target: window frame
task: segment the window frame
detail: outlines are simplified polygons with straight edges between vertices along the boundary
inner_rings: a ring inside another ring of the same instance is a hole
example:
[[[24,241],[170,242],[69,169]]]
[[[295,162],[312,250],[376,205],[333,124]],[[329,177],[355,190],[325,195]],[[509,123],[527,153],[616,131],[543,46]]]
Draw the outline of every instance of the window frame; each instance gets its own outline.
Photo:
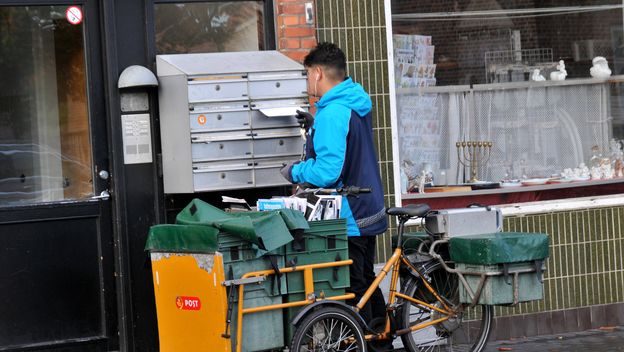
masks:
[[[472,198],[495,193],[508,193],[512,191],[501,189],[504,191],[490,190],[472,191],[470,195],[465,193],[453,195],[453,193],[441,194],[442,193],[417,194],[413,197],[405,198],[401,188],[401,173],[398,122],[397,95],[397,89],[395,85],[394,63],[393,28],[393,17],[391,0],[384,0],[387,35],[388,78],[391,128],[392,133],[393,171],[394,201],[395,205],[401,207],[408,203],[421,202],[426,202],[430,199]],[[513,205],[509,203],[503,203],[496,206],[507,209],[517,208],[517,214],[532,213],[536,207],[541,211],[559,208],[563,205],[570,202],[572,198],[559,198],[561,199],[530,202],[524,202]],[[580,183],[569,186],[552,187],[552,189],[563,188],[580,188],[602,184],[609,184],[620,185],[618,189],[624,187],[624,178],[614,178],[606,180],[599,180],[594,184]],[[422,90],[422,92],[429,91],[443,90],[448,91],[461,86],[455,85],[439,86]],[[618,198],[616,194],[610,193],[610,195],[596,196],[604,200],[613,203],[612,198]],[[581,197],[576,204],[585,207],[589,201],[583,201]],[[623,200],[615,202],[619,205],[624,204]],[[517,192],[534,192],[526,189]],[[418,222],[411,220],[410,224],[414,225]],[[613,62],[609,62],[612,69]],[[484,86],[488,84],[480,84]]]
[[[155,64],[155,57],[157,54],[155,39],[155,20],[154,16],[155,12],[155,5],[164,4],[195,3],[204,3],[227,2],[223,0],[153,0],[146,2],[146,22],[150,24],[147,29],[147,51],[151,62]],[[266,45],[265,50],[276,50],[276,26],[275,19],[274,0],[229,0],[228,2],[261,1],[264,3],[264,41]]]

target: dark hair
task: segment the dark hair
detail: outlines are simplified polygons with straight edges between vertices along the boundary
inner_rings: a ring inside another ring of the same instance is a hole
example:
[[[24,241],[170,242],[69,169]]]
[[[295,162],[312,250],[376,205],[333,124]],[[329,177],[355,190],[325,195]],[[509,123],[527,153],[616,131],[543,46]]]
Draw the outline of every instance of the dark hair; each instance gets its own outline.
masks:
[[[303,61],[304,66],[309,67],[315,66],[317,65],[322,67],[332,79],[342,81],[346,74],[346,59],[345,55],[341,49],[333,43],[324,42],[318,44],[315,48],[310,51]]]

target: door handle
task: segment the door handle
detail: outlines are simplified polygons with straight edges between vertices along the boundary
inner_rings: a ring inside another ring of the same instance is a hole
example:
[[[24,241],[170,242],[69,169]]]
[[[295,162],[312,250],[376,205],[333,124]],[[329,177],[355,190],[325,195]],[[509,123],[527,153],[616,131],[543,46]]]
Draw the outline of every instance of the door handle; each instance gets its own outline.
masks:
[[[108,190],[103,190],[100,194],[99,196],[94,196],[90,198],[92,199],[97,199],[108,200],[110,198],[110,194]]]

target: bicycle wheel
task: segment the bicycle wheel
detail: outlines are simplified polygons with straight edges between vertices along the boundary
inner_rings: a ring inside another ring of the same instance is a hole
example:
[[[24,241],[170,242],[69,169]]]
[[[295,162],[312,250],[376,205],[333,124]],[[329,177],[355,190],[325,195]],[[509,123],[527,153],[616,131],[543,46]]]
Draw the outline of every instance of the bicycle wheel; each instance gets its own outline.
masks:
[[[424,274],[431,278],[430,284],[447,304],[458,312],[456,316],[437,324],[401,336],[406,349],[413,352],[420,351],[446,351],[461,352],[465,351],[478,352],[484,348],[490,333],[493,316],[493,306],[479,306],[469,309],[467,305],[459,303],[459,281],[457,276],[446,271],[439,262],[433,261],[424,265]],[[404,299],[400,303],[400,318],[399,323],[402,329],[441,318],[443,314]],[[413,277],[406,282],[402,293],[441,308],[441,305],[422,283],[420,279]]]
[[[300,323],[295,332],[291,345],[291,351],[296,352],[319,352],[323,351],[342,352],[366,352],[366,343],[362,329],[356,321],[347,313],[341,309],[330,307],[324,307],[312,312]]]

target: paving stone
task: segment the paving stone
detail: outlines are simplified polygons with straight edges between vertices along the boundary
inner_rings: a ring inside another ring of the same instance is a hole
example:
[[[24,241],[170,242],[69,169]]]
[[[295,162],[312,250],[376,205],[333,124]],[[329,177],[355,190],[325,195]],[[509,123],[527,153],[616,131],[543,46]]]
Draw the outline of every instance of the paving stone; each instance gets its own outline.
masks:
[[[510,351],[529,352],[576,352],[597,351],[624,352],[624,326],[591,330],[580,332],[541,336],[520,339],[497,341],[490,342],[484,351],[487,352]]]

